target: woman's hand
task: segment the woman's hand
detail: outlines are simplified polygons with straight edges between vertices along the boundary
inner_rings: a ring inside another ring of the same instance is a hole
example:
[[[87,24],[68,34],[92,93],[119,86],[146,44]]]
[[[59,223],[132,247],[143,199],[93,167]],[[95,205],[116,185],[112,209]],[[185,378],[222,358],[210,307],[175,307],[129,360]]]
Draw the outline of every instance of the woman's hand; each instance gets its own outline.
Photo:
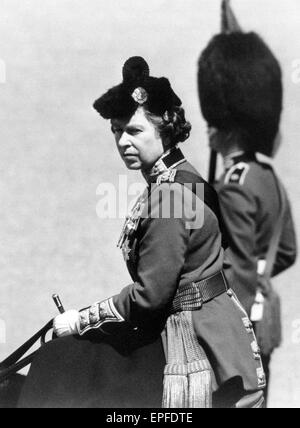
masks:
[[[59,337],[66,337],[71,335],[75,335],[79,334],[79,328],[80,316],[79,311],[75,310],[72,310],[68,311],[63,314],[57,316],[54,320],[53,325],[54,333]]]

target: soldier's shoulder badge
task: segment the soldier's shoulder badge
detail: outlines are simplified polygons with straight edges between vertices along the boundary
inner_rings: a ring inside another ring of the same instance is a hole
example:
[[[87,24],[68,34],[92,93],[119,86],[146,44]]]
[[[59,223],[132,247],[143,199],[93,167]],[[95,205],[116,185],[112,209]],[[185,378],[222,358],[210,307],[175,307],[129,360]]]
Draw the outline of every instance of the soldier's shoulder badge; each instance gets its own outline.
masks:
[[[225,180],[225,184],[238,184],[242,186],[244,185],[245,181],[250,169],[250,165],[244,162],[240,162],[232,167],[228,172],[226,175]]]

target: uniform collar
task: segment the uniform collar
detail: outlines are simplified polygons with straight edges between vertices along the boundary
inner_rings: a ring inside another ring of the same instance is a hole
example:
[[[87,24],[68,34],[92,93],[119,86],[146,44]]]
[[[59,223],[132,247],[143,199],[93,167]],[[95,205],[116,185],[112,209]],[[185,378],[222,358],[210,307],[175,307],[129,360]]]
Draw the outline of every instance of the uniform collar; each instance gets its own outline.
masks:
[[[158,177],[168,170],[171,169],[175,169],[179,165],[186,161],[186,160],[181,150],[177,146],[171,149],[164,153],[151,169],[150,171],[144,171],[143,174],[147,182],[152,182],[156,181]]]
[[[256,157],[255,153],[251,152],[239,151],[240,152],[235,152],[224,158],[224,167],[227,172],[230,169],[235,165],[241,162],[248,162],[252,161],[256,159]]]

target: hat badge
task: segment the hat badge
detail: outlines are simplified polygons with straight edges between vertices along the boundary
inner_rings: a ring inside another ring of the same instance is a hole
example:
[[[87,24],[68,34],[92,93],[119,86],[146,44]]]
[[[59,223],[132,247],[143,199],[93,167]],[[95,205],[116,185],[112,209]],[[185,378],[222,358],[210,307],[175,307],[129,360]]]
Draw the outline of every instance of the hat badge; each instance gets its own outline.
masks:
[[[148,95],[147,91],[143,88],[141,87],[137,87],[132,94],[132,99],[133,97],[134,101],[140,105],[144,105],[146,103],[148,99]]]

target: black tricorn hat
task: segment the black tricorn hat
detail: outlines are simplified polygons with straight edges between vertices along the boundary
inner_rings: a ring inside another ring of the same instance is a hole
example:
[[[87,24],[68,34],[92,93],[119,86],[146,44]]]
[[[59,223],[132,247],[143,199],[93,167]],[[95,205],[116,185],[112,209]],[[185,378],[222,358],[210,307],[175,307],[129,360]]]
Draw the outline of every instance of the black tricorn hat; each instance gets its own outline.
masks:
[[[263,40],[255,33],[243,33],[239,27],[235,30],[227,31],[214,37],[210,42],[200,57],[198,71],[198,83],[200,103],[203,115],[209,125],[222,130],[229,130],[236,129],[241,131],[247,145],[246,150],[258,152],[271,156],[273,149],[274,141],[279,129],[283,100],[282,72],[279,62]]]
[[[149,67],[146,61],[141,57],[132,57],[126,61],[123,67],[123,82],[117,86],[112,88],[94,103],[94,107],[99,114],[105,119],[111,119],[129,117],[133,115],[139,106],[144,106],[152,113],[161,116],[166,112],[171,110],[177,106],[181,106],[182,102],[172,89],[169,80],[163,77],[159,78],[151,77]]]

